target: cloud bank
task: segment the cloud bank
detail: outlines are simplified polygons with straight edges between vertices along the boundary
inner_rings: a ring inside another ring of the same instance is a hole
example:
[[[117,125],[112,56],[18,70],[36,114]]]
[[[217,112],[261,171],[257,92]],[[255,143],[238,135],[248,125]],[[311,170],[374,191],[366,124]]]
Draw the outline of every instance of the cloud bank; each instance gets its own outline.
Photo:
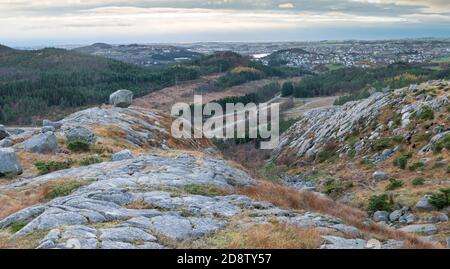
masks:
[[[147,42],[239,41],[304,40],[361,38],[365,39],[428,36],[450,36],[450,1],[446,0],[296,0],[287,1],[267,0],[147,0],[133,0],[129,1],[117,0],[102,1],[94,0],[51,0],[41,1],[19,0],[0,0],[0,43],[15,45],[39,44],[88,43],[99,41],[118,43]]]

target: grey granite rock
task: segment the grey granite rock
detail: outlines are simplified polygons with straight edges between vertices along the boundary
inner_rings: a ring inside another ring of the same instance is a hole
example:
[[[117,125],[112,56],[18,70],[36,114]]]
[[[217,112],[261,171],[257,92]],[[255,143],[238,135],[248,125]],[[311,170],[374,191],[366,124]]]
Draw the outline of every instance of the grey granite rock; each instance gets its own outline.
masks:
[[[132,104],[133,98],[133,92],[130,92],[132,91],[121,89],[123,90],[119,90],[110,95],[109,99],[109,103],[117,107],[127,108],[128,107]]]
[[[42,133],[34,136],[29,139],[23,143],[24,149],[27,151],[40,154],[53,153],[57,150],[58,145],[57,143],[57,139],[54,133],[52,132],[48,132],[46,133]]]
[[[0,175],[12,174],[17,175],[21,174],[23,170],[20,164],[17,159],[14,149],[10,148],[0,148]]]

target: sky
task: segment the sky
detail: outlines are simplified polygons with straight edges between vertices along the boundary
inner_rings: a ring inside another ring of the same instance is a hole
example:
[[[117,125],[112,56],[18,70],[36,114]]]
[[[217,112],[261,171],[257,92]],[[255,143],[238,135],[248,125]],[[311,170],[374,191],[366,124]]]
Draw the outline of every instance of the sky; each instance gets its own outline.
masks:
[[[0,0],[0,43],[11,46],[25,46],[79,44],[88,44],[96,42],[104,42],[117,44],[146,43],[229,41],[256,42],[261,41],[300,41],[356,39],[387,39],[425,37],[450,37],[450,0],[275,0],[96,0]]]

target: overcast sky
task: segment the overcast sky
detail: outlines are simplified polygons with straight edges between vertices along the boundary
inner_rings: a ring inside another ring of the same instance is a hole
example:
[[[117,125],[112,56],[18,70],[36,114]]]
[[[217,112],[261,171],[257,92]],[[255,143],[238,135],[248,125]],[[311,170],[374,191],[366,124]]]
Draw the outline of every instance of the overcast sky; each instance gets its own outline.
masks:
[[[290,1],[270,0],[107,0],[44,0],[40,1],[22,0],[0,0],[0,43],[12,46],[54,45],[69,44],[84,44],[96,42],[123,43],[220,41],[294,41],[336,39],[381,39],[415,37],[450,37],[450,0],[294,0]]]

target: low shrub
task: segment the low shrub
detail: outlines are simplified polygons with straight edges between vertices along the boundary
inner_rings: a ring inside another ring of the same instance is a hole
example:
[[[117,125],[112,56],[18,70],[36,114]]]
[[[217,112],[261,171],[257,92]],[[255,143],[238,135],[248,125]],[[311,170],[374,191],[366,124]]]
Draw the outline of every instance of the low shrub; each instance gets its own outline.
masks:
[[[391,178],[389,181],[390,181],[388,185],[387,184],[386,189],[387,191],[394,190],[400,188],[404,185],[404,182],[403,181]]]
[[[425,142],[423,141],[427,142],[431,139],[432,135],[432,133],[430,132],[424,132],[426,133],[419,134],[414,137],[414,142],[418,143],[421,142]]]
[[[450,134],[448,134],[441,139],[435,143],[433,144],[432,149],[435,154],[440,153],[444,148],[448,150],[450,150]]]
[[[414,186],[419,186],[424,185],[425,181],[425,179],[421,177],[415,177],[417,178],[413,179],[412,184]]]
[[[387,194],[384,194],[380,195],[374,195],[369,198],[369,202],[367,210],[370,214],[371,213],[378,211],[391,211],[393,206],[388,195]]]
[[[398,167],[402,169],[406,169],[407,164],[408,160],[411,156],[411,154],[401,154],[401,155],[394,159],[393,164]]]
[[[64,182],[59,185],[54,186],[49,190],[47,194],[44,198],[45,201],[49,201],[58,197],[62,197],[70,195],[71,193],[80,187],[86,184],[84,183],[79,181],[73,180],[74,181],[70,181]]]
[[[391,141],[389,138],[382,138],[374,142],[373,147],[374,149],[378,151],[390,148],[392,146]]]
[[[414,171],[423,169],[424,167],[425,166],[423,162],[417,161],[419,162],[414,162],[414,163],[410,165],[408,169],[411,171]]]
[[[24,227],[28,224],[27,223],[20,221],[16,221],[18,222],[13,223],[10,227],[11,232],[14,233],[18,232],[19,231]]]
[[[263,167],[260,171],[261,175],[266,179],[272,181],[279,181],[280,178],[285,171],[286,173],[287,167],[283,165],[280,166],[272,162],[270,162],[263,166]]]
[[[56,171],[70,168],[73,164],[73,162],[71,161],[39,161],[35,163],[35,166],[38,170],[40,175],[42,175],[50,173]]]
[[[392,140],[397,143],[399,144],[403,142],[403,136],[399,135],[396,135],[392,137]]]
[[[434,118],[434,114],[433,109],[429,106],[424,106],[422,109],[422,110],[415,114],[415,116],[417,119],[426,120],[433,120]]]
[[[94,156],[89,156],[84,158],[79,161],[79,165],[83,166],[87,166],[92,164],[101,163],[103,161],[102,158],[97,155],[92,155]]]
[[[442,209],[448,206],[450,206],[450,188],[446,188],[444,189],[440,189],[439,192],[435,193],[432,194],[429,200],[430,204],[431,204],[437,208],[440,209]]]
[[[69,150],[70,150],[74,152],[85,152],[90,150],[90,144],[88,141],[82,140],[73,140],[75,141],[70,141],[67,146]]]
[[[222,189],[221,189],[216,186],[211,184],[207,185],[195,184],[190,184],[192,185],[187,185],[183,187],[184,191],[190,194],[208,196],[212,197],[217,196],[222,196],[227,194],[227,192]]]

